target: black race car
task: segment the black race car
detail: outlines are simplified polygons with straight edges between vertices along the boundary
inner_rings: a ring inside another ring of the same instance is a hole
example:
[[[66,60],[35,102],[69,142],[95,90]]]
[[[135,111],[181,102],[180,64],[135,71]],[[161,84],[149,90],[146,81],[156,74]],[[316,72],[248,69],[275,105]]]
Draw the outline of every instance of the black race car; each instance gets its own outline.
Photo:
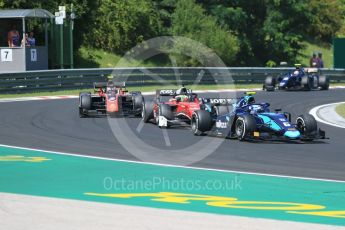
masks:
[[[303,68],[299,65],[296,65],[296,69],[287,73],[277,76],[279,77],[267,76],[264,82],[263,89],[267,91],[274,91],[275,89],[284,90],[310,90],[314,89],[329,90],[329,80],[327,76],[321,75],[319,69],[315,68]]]

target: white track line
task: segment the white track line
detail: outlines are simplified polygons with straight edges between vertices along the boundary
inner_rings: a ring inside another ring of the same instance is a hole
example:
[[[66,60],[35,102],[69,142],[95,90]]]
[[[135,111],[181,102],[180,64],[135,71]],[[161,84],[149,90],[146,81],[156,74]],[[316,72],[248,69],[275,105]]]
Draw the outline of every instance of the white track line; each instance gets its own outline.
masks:
[[[345,102],[336,102],[338,103],[333,103],[321,105],[313,108],[309,111],[309,114],[313,115],[317,121],[318,121],[325,124],[336,127],[341,128],[345,128],[345,127],[334,123],[332,123],[323,119],[318,115],[318,111],[322,108],[333,105],[336,105],[344,103]]]
[[[128,160],[109,158],[104,157],[92,156],[77,154],[68,153],[53,151],[39,149],[22,147],[7,145],[0,144],[0,147],[4,147],[16,149],[35,151],[39,151],[47,153],[70,156],[86,158],[105,160],[120,162],[149,165],[168,167],[181,168],[208,171],[224,172],[231,173],[238,173],[250,175],[265,176],[282,178],[297,179],[317,181],[330,182],[345,183],[345,181],[339,180],[328,179],[316,178],[302,177],[294,176],[290,176],[277,174],[273,174],[259,173],[242,171],[230,170],[215,169],[211,168],[206,168],[187,166],[183,166],[167,164],[154,163],[137,161],[132,160]]]

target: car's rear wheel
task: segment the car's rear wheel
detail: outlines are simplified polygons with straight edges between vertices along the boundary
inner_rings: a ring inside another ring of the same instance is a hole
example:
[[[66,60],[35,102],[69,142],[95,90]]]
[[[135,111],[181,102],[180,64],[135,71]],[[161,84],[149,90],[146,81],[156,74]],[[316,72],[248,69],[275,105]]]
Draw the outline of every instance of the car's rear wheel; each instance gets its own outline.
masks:
[[[256,127],[256,123],[255,118],[249,115],[243,115],[245,116],[238,117],[235,123],[235,132],[237,137],[240,141],[244,141],[249,135],[251,133],[255,131]]]
[[[142,95],[140,94],[134,94],[132,98],[133,98],[133,105],[134,109],[141,109],[142,107],[143,102],[144,100]]]
[[[313,83],[313,79],[308,76],[303,76],[301,80],[301,84],[304,90],[310,91],[312,89]]]
[[[142,107],[144,99],[142,95],[140,94],[134,94],[132,97],[133,105],[133,109],[136,113],[135,112],[135,116],[140,117],[142,117],[143,113],[142,115],[143,105]]]
[[[92,102],[91,93],[87,92],[82,92],[84,93],[80,93],[79,98],[80,102],[79,109],[79,116],[82,118],[87,116],[88,114],[88,110],[90,110],[92,106]]]
[[[154,116],[153,115],[153,109],[154,105],[153,102],[147,102],[143,101],[142,106],[142,112],[141,110],[142,119],[144,123],[148,123]]]
[[[198,136],[203,134],[207,131],[211,130],[212,126],[212,120],[210,112],[209,112],[205,110],[196,110],[198,111],[194,111],[191,121],[191,126],[193,134]]]
[[[274,91],[275,89],[276,83],[276,79],[272,76],[267,76],[265,80],[264,89],[267,91]]]
[[[329,88],[329,78],[326,76],[323,75],[319,76],[319,86],[321,90],[328,90]]]

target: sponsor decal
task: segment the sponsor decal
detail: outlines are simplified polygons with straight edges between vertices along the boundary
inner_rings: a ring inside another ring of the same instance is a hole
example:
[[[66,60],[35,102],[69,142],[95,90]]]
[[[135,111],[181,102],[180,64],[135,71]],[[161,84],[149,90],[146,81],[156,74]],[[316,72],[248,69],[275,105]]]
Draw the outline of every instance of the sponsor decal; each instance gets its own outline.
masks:
[[[160,94],[166,94],[171,95],[175,93],[175,91],[173,90],[160,90]]]
[[[325,206],[316,204],[302,203],[278,201],[247,200],[241,200],[235,197],[229,197],[205,195],[168,192],[148,193],[121,193],[123,194],[110,193],[106,194],[102,193],[94,193],[88,192],[83,195],[92,196],[123,199],[148,198],[152,202],[177,203],[175,204],[187,205],[196,202],[203,202],[206,207],[208,206],[222,208],[251,210],[282,211],[288,214],[319,216],[334,218],[345,218],[345,210],[335,210],[327,211]]]
[[[286,127],[290,127],[292,125],[288,122],[283,122],[283,125]]]
[[[219,98],[217,99],[208,99],[207,101],[207,99],[204,101],[214,104],[232,104],[234,100],[235,99],[228,99],[230,98],[226,99],[225,98],[221,99],[223,98]]]
[[[227,122],[222,122],[221,120],[217,120],[219,121],[216,121],[216,127],[219,128],[224,128],[222,129],[227,128]]]

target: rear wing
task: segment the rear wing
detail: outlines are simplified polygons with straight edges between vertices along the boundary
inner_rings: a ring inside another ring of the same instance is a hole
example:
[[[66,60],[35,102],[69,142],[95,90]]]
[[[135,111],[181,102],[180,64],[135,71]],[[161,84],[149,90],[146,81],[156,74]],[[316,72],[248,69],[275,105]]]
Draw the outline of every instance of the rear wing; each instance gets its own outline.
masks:
[[[238,99],[236,98],[203,98],[201,99],[202,103],[207,104],[209,104],[213,106],[226,105],[231,105],[235,103],[237,103]]]
[[[192,94],[192,90],[190,89],[184,89],[186,90],[181,92],[181,90],[179,89],[164,89],[160,90],[156,90],[156,96],[170,96],[183,95]]]
[[[126,86],[125,82],[113,82],[114,86],[117,88],[125,88]]]
[[[107,86],[107,82],[94,82],[93,87],[94,85],[94,91],[95,93],[98,92],[98,89],[102,89],[104,91]]]
[[[319,71],[319,69],[317,68],[304,68],[304,71],[307,73],[318,73]]]
[[[94,82],[93,86],[94,84],[94,89],[102,88],[106,88],[107,86],[107,82]]]

